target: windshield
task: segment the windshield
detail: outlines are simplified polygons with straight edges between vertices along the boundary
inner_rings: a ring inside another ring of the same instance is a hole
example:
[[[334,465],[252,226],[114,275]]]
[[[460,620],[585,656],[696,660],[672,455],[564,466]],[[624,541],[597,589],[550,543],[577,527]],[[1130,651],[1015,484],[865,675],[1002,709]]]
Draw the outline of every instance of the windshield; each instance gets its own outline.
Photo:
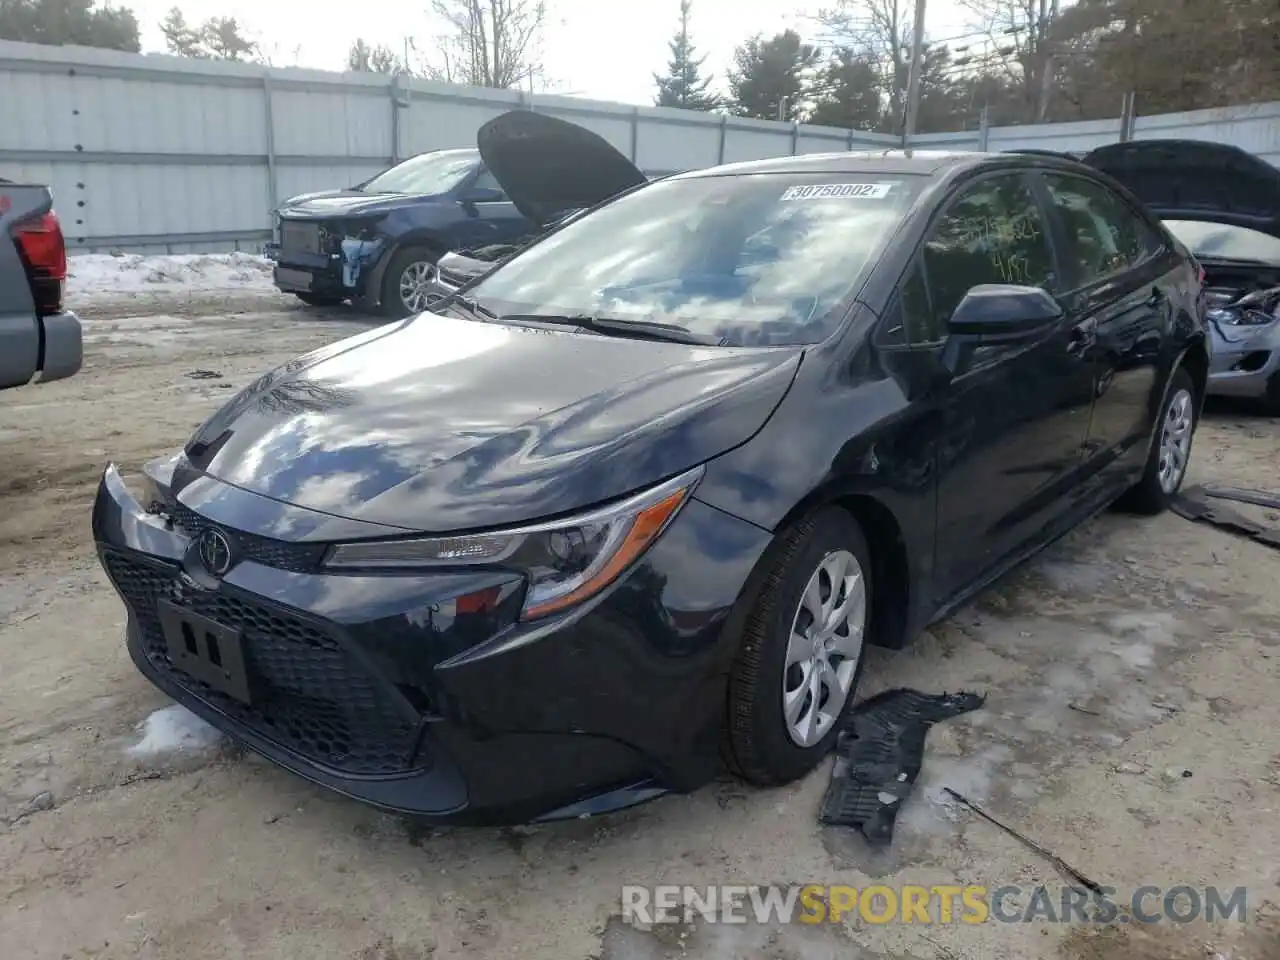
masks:
[[[917,177],[836,174],[764,174],[667,180],[647,185],[575,220],[498,268],[470,291],[474,298],[500,315],[596,316],[671,324],[736,345],[814,344],[830,334],[842,318],[841,302],[864,277],[925,179]]]
[[[432,195],[450,192],[480,163],[477,151],[465,150],[432,152],[411,158],[385,171],[363,184],[360,189],[366,192],[377,192]]]
[[[1197,256],[1208,258],[1250,260],[1280,264],[1280,238],[1244,227],[1200,221],[1166,220],[1163,224]]]

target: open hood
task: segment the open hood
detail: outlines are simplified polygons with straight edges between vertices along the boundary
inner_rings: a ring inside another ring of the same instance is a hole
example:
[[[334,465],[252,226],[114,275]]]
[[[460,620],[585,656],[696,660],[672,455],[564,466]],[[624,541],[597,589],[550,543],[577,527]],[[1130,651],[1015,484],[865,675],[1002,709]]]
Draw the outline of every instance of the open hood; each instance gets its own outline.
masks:
[[[484,162],[522,214],[542,229],[570,211],[595,205],[648,180],[631,162],[599,135],[568,121],[526,110],[513,110],[484,123],[477,132],[477,145]]]
[[[1115,143],[1098,148],[1085,155],[1082,161],[1119,181],[1137,196],[1156,216],[1165,219],[1206,220],[1254,229],[1280,238],[1280,169],[1238,147],[1211,142],[1187,140],[1152,140]]]

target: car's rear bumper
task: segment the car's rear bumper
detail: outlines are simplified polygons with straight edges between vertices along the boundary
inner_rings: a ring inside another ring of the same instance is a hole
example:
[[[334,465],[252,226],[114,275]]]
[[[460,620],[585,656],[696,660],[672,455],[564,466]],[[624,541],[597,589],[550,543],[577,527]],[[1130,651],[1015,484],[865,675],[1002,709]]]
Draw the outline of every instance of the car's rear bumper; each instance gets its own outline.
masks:
[[[767,536],[742,524],[736,553],[700,585],[684,584],[673,592],[700,599],[723,592],[728,603],[692,615],[662,607],[654,593],[654,568],[646,564],[642,581],[614,591],[589,611],[531,630],[494,625],[511,619],[523,590],[509,590],[510,575],[492,572],[422,576],[348,576],[283,569],[244,559],[219,582],[200,578],[184,529],[143,511],[112,469],[100,483],[92,525],[104,568],[128,610],[128,647],[140,671],[167,694],[250,748],[315,783],[388,809],[456,823],[514,823],[616,809],[672,789],[691,789],[715,773],[715,732],[723,707],[723,649],[720,625]],[[250,707],[175,668],[155,610],[160,599],[240,629],[260,696]],[[698,514],[680,542],[654,545],[655,560],[683,570],[702,525],[739,524],[694,501],[686,509]],[[491,592],[493,608],[473,614],[465,600]],[[293,545],[281,544],[284,566]]]

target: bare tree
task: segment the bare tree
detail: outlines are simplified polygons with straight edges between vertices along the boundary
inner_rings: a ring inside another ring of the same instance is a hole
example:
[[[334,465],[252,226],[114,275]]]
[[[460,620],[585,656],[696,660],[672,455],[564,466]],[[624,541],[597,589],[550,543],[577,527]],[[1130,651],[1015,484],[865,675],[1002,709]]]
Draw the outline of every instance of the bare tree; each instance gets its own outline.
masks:
[[[1026,117],[1040,121],[1046,119],[1055,79],[1054,46],[1052,42],[1059,11],[1059,0],[962,0],[964,6],[980,18],[983,28],[996,47],[993,65],[1012,87],[1020,91]]]
[[[546,0],[431,0],[431,9],[447,26],[448,32],[438,43],[436,61],[427,68],[430,76],[450,82],[493,88],[511,88],[526,82],[542,73],[539,47],[547,16]]]
[[[837,0],[835,7],[820,10],[818,21],[837,38],[837,45],[876,67],[879,77],[879,88],[887,99],[889,116],[895,128],[904,119],[906,87],[909,68],[914,8],[913,0]]]

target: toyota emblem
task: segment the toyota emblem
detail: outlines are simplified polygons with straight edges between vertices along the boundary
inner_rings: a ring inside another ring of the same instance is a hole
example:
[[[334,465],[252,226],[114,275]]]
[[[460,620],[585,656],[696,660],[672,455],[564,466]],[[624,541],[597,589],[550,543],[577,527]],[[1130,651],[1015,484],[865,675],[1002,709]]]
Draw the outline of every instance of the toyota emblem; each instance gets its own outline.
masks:
[[[199,535],[198,551],[201,562],[211,575],[220,578],[225,575],[233,565],[234,559],[231,541],[226,534],[215,528],[208,528]]]

